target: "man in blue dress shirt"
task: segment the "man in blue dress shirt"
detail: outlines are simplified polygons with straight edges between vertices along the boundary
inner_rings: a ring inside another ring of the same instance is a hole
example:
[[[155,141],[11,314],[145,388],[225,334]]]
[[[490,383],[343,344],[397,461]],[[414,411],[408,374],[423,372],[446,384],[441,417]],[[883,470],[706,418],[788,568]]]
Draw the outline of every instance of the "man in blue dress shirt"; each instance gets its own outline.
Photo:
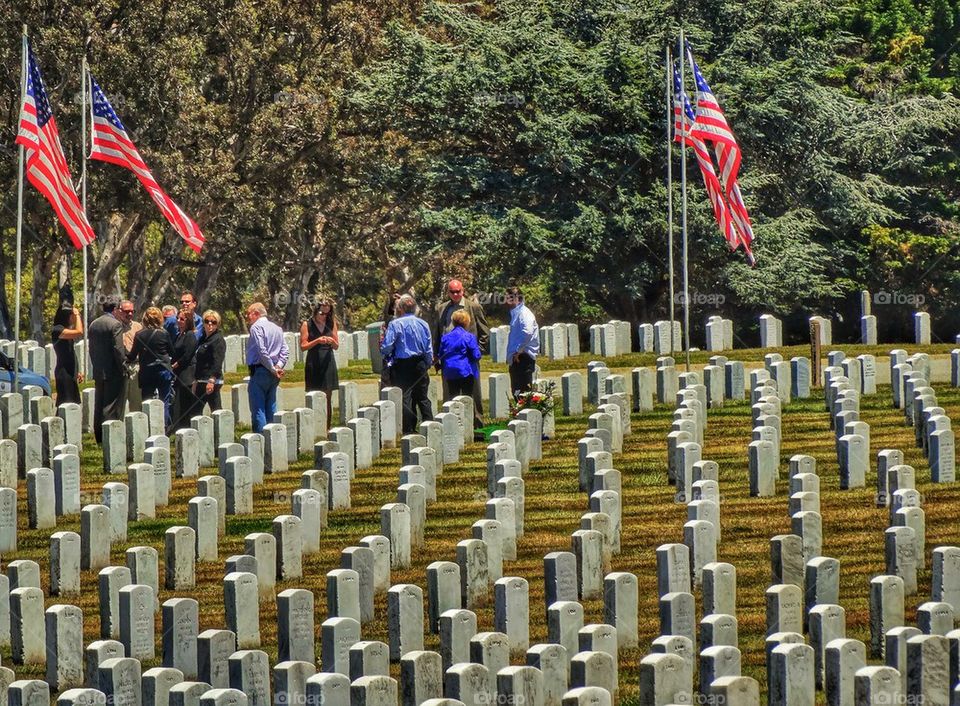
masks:
[[[289,350],[284,340],[283,332],[280,326],[268,320],[265,306],[260,301],[248,306],[246,314],[250,327],[247,345],[246,362],[249,368],[248,396],[251,415],[252,426],[254,433],[261,433],[264,425],[271,422],[276,411],[277,390],[289,357]]]
[[[540,349],[538,324],[534,315],[524,303],[523,295],[519,287],[511,287],[506,290],[506,302],[510,310],[510,328],[507,346],[507,356],[512,391],[515,399],[519,393],[528,391],[532,385],[536,367],[536,358]]]
[[[433,360],[433,353],[430,329],[426,322],[414,315],[418,305],[410,294],[405,294],[396,302],[396,317],[388,324],[381,347],[381,353],[385,360],[392,359],[391,379],[403,392],[403,433],[414,433],[417,428],[417,415],[419,411],[420,422],[433,420],[432,408],[429,396],[429,370]]]

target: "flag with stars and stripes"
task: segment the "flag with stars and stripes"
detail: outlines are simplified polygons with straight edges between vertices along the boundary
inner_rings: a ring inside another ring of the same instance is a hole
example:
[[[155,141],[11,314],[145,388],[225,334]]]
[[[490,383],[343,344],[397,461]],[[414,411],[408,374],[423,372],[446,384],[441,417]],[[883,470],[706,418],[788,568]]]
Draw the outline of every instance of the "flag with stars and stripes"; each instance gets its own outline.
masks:
[[[673,89],[674,137],[675,141],[683,141],[691,146],[697,159],[707,192],[713,207],[715,218],[726,241],[731,249],[736,249],[739,243],[739,238],[733,226],[728,208],[724,201],[720,183],[706,145],[700,137],[692,134],[692,130],[695,120],[695,113],[689,102],[687,95],[682,91],[678,65],[673,65]]]
[[[26,173],[29,180],[48,200],[74,246],[79,250],[93,241],[95,237],[73,184],[60,140],[56,123],[43,83],[39,68],[32,50],[27,48],[27,63],[26,91],[21,109],[16,143],[23,146],[26,154]]]
[[[753,259],[752,251],[753,233],[752,225],[737,181],[742,157],[741,151],[718,102],[698,66],[688,44],[686,51],[693,73],[696,85],[696,118],[690,133],[699,137],[704,141],[713,145],[720,173],[720,180],[726,194],[730,212],[741,241],[749,259]]]
[[[166,218],[191,249],[199,253],[205,241],[203,234],[198,226],[162,189],[143,160],[105,94],[91,74],[90,79],[92,114],[92,144],[91,159],[107,162],[126,168],[134,173]]]

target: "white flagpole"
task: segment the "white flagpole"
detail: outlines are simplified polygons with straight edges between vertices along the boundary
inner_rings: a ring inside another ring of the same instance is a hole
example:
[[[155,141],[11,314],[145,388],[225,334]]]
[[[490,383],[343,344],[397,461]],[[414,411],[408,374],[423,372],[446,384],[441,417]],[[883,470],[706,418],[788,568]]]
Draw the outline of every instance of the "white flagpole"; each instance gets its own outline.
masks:
[[[18,205],[16,231],[15,297],[14,320],[14,353],[13,367],[14,371],[13,392],[19,392],[19,367],[20,321],[21,287],[22,234],[23,216],[23,197],[25,150],[24,146],[20,143],[18,153]],[[27,25],[24,23],[22,39],[21,89],[20,100],[22,106],[26,96],[28,61],[28,44]]]
[[[666,110],[667,195],[668,258],[669,278],[669,342],[671,355],[674,349],[673,330],[673,322],[675,318],[675,286],[674,263],[674,227],[672,185],[672,115],[673,111],[672,88],[672,67],[670,46],[668,44],[665,50],[665,88]]]
[[[81,68],[82,100],[82,156],[81,179],[81,201],[84,215],[87,211],[87,113],[89,81],[86,54],[85,50]],[[88,279],[88,244],[84,243],[82,250],[82,262],[83,274],[82,278],[83,296],[82,318],[83,322],[83,354],[81,364],[81,369],[85,379],[89,379],[89,365],[88,324],[89,312]]]
[[[686,156],[686,150],[687,144],[686,133],[684,130],[681,154],[682,209],[682,250],[684,329],[686,371],[690,372],[690,334],[689,309],[688,250],[687,214]],[[683,62],[681,57],[680,68],[680,81],[681,95],[685,95]],[[681,28],[679,49],[681,56],[684,49],[684,33]]]

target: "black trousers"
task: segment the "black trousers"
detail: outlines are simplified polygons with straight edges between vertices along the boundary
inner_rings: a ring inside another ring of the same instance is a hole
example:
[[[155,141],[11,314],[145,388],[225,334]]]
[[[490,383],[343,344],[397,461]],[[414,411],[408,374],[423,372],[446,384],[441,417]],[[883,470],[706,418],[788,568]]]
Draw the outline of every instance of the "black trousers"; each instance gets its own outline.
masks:
[[[459,395],[472,396],[474,385],[475,377],[471,375],[465,378],[449,379],[444,380],[447,391],[446,402],[454,397]]]
[[[518,358],[517,362],[510,362],[509,369],[511,388],[515,398],[519,393],[528,391],[532,385],[536,366],[535,359],[527,353],[521,353]]]
[[[483,404],[481,396],[481,382],[479,376],[469,376],[469,377],[456,380],[443,379],[442,384],[444,401],[450,401],[454,397],[460,395],[464,395],[472,397],[474,405],[474,427],[479,428],[483,426]],[[464,385],[469,380],[469,386]]]
[[[205,406],[209,404],[211,413],[221,409],[221,389],[222,385],[215,383],[213,392],[206,394],[206,382],[202,381],[193,383],[190,400],[191,400],[189,408],[186,413],[187,420],[191,419],[195,416],[201,416],[204,412]]]
[[[420,422],[433,420],[432,407],[429,397],[429,364],[422,356],[394,360],[391,372],[391,377],[393,384],[401,388],[403,395],[403,430],[404,434],[416,432],[418,424],[418,412]]]
[[[95,379],[94,414],[93,426],[95,438],[98,445],[102,444],[102,425],[104,421],[119,420],[123,419],[128,378],[122,373],[103,379]]]
[[[193,389],[193,380],[174,377],[172,389],[173,398],[173,402],[171,406],[171,427],[168,431],[168,434],[172,434],[181,429],[190,427],[190,421],[191,417],[189,415],[194,403]]]

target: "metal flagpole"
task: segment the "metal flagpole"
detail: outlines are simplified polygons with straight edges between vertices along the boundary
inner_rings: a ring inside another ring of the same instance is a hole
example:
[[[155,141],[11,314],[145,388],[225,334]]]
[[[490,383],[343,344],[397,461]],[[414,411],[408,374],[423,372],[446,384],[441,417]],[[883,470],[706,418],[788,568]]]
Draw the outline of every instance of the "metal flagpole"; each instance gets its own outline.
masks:
[[[21,278],[23,207],[23,194],[25,151],[24,146],[20,143],[18,153],[18,205],[16,229],[15,301],[14,316],[14,353],[13,367],[14,371],[13,392],[19,392],[19,367],[20,321],[21,287]],[[20,98],[22,106],[26,96],[28,63],[28,27],[24,23],[22,39],[22,60],[21,91]]]
[[[81,201],[84,215],[87,211],[87,106],[89,82],[86,54],[85,50],[81,68],[82,100],[82,156],[81,179]],[[82,311],[83,331],[83,346],[82,369],[85,380],[89,377],[88,315],[89,311],[88,280],[88,244],[84,243],[82,250],[82,269],[83,305]]]
[[[667,194],[668,257],[669,279],[669,328],[670,354],[674,351],[673,331],[674,327],[673,322],[675,318],[674,234],[673,202],[672,193],[672,110],[672,67],[670,45],[665,48],[665,74],[666,78],[665,87],[666,110]]]
[[[683,279],[684,339],[686,371],[690,372],[690,334],[689,311],[688,249],[687,214],[686,156],[686,150],[687,144],[686,133],[684,130],[682,140],[681,161],[682,207],[682,261]],[[681,57],[680,68],[680,85],[681,95],[685,95],[684,84],[684,73],[683,62]],[[680,56],[683,57],[684,45],[684,33],[681,28],[680,33],[679,48]]]

